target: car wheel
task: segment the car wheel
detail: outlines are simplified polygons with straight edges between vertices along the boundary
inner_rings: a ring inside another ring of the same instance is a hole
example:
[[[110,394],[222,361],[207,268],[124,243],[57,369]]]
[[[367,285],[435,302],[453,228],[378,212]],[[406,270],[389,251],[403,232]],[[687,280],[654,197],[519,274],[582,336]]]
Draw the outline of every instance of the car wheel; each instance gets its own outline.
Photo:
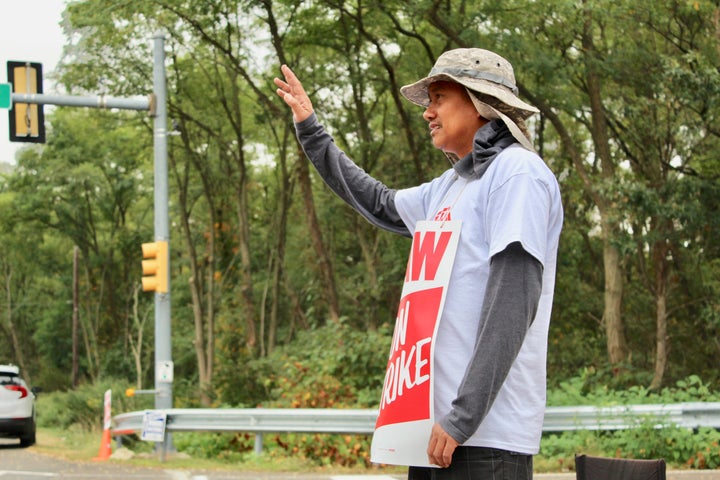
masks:
[[[26,447],[30,447],[36,443],[36,436],[35,432],[30,433],[30,434],[20,437],[20,446],[24,448]]]
[[[36,443],[36,426],[33,420],[32,425],[30,430],[20,437],[20,446],[23,448],[31,446]]]

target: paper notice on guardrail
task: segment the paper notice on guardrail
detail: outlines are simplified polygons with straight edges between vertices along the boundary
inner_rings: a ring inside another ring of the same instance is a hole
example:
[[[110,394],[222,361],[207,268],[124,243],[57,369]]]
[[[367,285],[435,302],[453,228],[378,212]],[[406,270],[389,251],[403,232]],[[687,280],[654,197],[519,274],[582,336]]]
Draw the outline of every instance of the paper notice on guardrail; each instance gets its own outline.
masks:
[[[141,440],[145,441],[160,442],[164,442],[165,438],[165,432],[167,420],[167,413],[163,411],[151,410],[144,411],[141,435]]]
[[[433,341],[439,325],[459,238],[461,221],[418,221],[414,235],[394,331],[377,421],[371,447],[371,461],[375,463],[400,465],[429,466],[426,450],[434,422],[433,405]]]

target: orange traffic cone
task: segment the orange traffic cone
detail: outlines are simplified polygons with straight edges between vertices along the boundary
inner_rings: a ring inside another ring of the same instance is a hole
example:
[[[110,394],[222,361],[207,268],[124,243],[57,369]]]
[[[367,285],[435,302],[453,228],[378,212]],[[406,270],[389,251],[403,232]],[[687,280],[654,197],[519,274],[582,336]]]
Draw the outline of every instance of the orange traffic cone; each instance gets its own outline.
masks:
[[[111,424],[111,390],[106,390],[104,397],[104,414],[103,431],[98,456],[92,459],[96,461],[103,461],[109,459],[111,454],[111,434],[110,430]]]
[[[93,458],[94,461],[102,461],[106,460],[110,458],[112,452],[111,443],[111,433],[109,429],[104,429],[102,436],[101,443],[97,457]]]

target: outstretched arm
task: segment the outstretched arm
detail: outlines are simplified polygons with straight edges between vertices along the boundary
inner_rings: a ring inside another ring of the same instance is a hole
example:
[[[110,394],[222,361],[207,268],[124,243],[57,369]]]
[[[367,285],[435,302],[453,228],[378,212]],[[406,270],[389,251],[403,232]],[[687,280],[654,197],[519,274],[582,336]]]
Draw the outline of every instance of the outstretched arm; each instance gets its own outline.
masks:
[[[318,122],[312,104],[301,83],[289,67],[284,64],[281,68],[285,81],[275,77],[274,82],[278,87],[277,93],[292,110],[297,132],[298,139],[305,153],[328,186],[342,199],[375,226],[406,236],[411,236],[398,213],[394,201],[395,191],[369,175],[352,161],[334,142],[332,138]]]

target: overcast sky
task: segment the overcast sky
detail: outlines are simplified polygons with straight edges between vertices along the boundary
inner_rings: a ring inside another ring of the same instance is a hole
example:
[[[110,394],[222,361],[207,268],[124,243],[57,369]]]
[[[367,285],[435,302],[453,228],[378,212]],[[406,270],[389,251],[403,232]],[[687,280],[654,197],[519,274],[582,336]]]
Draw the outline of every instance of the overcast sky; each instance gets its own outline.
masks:
[[[0,0],[0,83],[7,83],[7,61],[26,61],[42,63],[44,78],[54,69],[60,59],[65,39],[60,26],[61,16],[66,4],[66,0]],[[16,150],[22,146],[30,144],[9,142],[8,110],[0,110],[0,163],[13,163]],[[43,83],[44,93],[57,93],[47,79]]]

